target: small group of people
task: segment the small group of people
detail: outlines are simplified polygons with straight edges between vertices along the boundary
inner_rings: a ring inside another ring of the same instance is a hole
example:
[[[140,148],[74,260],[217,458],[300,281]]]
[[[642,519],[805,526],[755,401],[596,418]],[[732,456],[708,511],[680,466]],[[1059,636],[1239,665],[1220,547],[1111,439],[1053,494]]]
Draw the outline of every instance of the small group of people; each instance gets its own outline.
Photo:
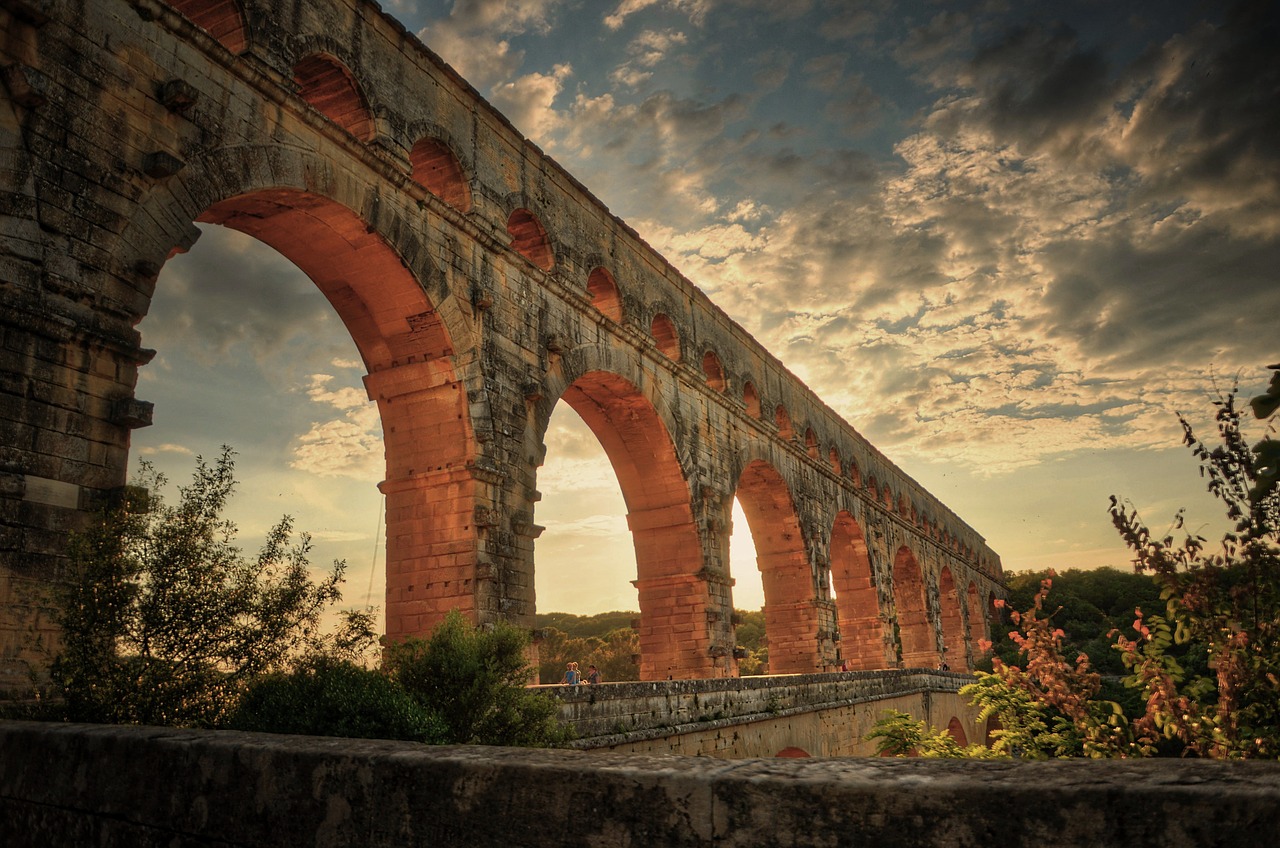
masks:
[[[584,681],[584,677],[579,670],[579,666],[577,662],[569,662],[562,682],[565,684],[576,685],[585,682],[592,685],[601,683],[601,676],[597,666],[593,664],[589,665]]]

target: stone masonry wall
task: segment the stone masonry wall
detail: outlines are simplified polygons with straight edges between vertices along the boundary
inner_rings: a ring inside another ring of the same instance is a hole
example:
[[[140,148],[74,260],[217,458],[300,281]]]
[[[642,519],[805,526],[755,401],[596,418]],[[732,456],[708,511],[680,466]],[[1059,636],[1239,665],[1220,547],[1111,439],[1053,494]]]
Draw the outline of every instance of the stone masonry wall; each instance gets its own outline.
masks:
[[[873,753],[873,747],[862,739],[884,710],[897,709],[945,729],[953,717],[961,721],[967,740],[981,741],[986,729],[978,724],[976,711],[955,693],[973,678],[957,673],[917,670],[878,671],[697,680],[538,687],[561,702],[560,718],[574,727],[578,737],[575,747],[651,753],[700,754],[729,757],[770,756],[787,747],[797,747],[814,756],[847,756]]]
[[[131,430],[151,423],[152,405],[135,395],[139,370],[151,359],[145,319],[165,261],[199,239],[199,224],[231,227],[271,245],[308,275],[337,311],[362,357],[385,437],[387,632],[392,639],[427,632],[451,608],[481,623],[507,620],[532,629],[538,473],[550,414],[563,401],[582,415],[606,449],[625,495],[636,552],[642,674],[648,679],[736,676],[729,541],[732,500],[741,499],[759,555],[773,673],[939,664],[967,668],[988,628],[990,600],[1003,594],[1000,561],[978,532],[877,450],[567,172],[519,133],[464,80],[371,0],[4,0],[0,8],[0,690],[25,679],[23,642],[33,623],[24,596],[62,575],[66,538],[126,482]],[[435,182],[437,164],[452,176]]]
[[[878,758],[745,760],[474,747],[428,747],[407,743],[145,728],[0,722],[0,845],[219,846],[435,846],[561,846],[705,848],[864,846],[883,848],[1044,848],[1135,848],[1250,848],[1273,845],[1280,812],[1280,764],[1193,761],[1007,762],[892,760]]]

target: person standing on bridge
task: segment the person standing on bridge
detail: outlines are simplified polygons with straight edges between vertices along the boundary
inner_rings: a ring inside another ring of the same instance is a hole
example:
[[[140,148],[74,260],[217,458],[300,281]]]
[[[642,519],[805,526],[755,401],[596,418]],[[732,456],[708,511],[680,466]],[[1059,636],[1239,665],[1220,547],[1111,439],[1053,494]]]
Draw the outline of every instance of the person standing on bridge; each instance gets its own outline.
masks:
[[[569,662],[562,682],[569,685],[576,685],[580,683],[580,674],[578,670],[578,664],[575,662]]]
[[[586,682],[591,685],[595,685],[601,683],[601,675],[595,664],[590,664],[588,670],[586,677]]]

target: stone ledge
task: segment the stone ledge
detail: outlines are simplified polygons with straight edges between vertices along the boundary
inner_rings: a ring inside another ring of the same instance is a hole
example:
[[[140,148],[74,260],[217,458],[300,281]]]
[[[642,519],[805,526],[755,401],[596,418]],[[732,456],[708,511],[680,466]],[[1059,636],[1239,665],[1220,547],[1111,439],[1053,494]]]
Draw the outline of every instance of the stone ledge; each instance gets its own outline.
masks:
[[[0,722],[0,844],[125,844],[141,846],[406,845],[493,846],[814,846],[873,845],[885,848],[1064,846],[1271,846],[1280,812],[1280,764],[1178,760],[1136,761],[981,762],[871,759],[729,760],[479,747],[429,747],[404,743],[151,728]]]

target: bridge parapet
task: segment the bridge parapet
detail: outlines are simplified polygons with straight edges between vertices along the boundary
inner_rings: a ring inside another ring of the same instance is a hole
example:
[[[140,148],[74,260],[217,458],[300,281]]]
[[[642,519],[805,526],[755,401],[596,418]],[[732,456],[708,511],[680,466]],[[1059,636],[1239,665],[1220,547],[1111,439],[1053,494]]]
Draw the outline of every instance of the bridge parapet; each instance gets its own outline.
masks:
[[[729,679],[670,680],[571,686],[563,685],[540,687],[561,702],[560,718],[574,727],[578,737],[574,747],[587,748],[613,747],[708,730],[848,707],[852,705],[914,696],[926,715],[931,694],[953,694],[973,678],[966,674],[920,669],[758,676]]]

